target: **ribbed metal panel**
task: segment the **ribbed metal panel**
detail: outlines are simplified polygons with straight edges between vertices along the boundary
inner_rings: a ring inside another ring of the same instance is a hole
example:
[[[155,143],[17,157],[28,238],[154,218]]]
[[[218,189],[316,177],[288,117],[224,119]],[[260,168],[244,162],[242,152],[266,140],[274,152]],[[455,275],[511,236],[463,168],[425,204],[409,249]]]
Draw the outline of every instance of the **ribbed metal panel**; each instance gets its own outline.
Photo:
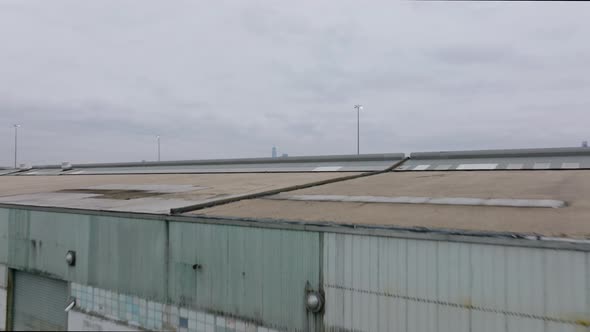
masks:
[[[294,330],[305,331],[309,330],[304,300],[304,293],[307,281],[316,289],[319,285],[320,250],[318,233],[189,223],[172,223],[170,227],[169,296],[172,302],[188,307],[226,313],[245,318],[281,330]]]
[[[59,280],[47,278],[19,271],[15,271],[14,276],[14,292],[13,315],[12,319],[13,325],[12,329],[20,331],[62,331],[66,330],[67,324],[67,315],[64,309],[67,304],[68,296],[68,292],[67,283]]]
[[[590,255],[585,252],[417,240],[338,234],[324,234],[324,280],[327,300],[324,321],[328,330],[391,331],[422,332],[426,331],[449,332],[465,331],[516,332],[585,331],[590,321],[589,299]]]
[[[166,301],[166,244],[167,240],[166,223],[157,221],[128,218],[122,218],[63,213],[48,213],[37,211],[0,209],[0,263],[6,263],[23,271],[40,271],[70,281],[99,286],[106,289],[116,290],[129,294],[136,294],[151,299]],[[75,250],[77,258],[75,267],[68,266],[65,261],[65,256],[68,250]]]
[[[87,252],[88,253],[87,272],[88,284],[99,285],[107,289],[117,290],[133,294],[141,294],[144,298],[163,300],[167,298],[165,290],[166,284],[166,224],[162,222],[157,222],[135,219],[91,216],[89,226]]]
[[[8,262],[9,244],[9,219],[10,213],[8,209],[0,209],[0,263],[4,264]]]

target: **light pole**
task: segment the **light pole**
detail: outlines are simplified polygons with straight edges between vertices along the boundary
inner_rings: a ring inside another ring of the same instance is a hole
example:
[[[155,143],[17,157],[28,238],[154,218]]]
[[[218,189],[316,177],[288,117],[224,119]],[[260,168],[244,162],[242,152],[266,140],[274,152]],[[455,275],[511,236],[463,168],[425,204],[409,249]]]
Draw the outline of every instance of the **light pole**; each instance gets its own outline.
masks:
[[[158,157],[158,161],[160,161],[160,136],[157,136],[157,147]]]
[[[18,138],[18,128],[22,126],[19,124],[14,124],[13,126],[15,130],[14,147],[14,169],[18,168],[17,167],[17,150],[18,144],[17,146]]]
[[[358,104],[353,107],[357,110],[357,155],[361,154],[360,153],[360,110],[364,109],[363,108],[363,106],[359,104]]]

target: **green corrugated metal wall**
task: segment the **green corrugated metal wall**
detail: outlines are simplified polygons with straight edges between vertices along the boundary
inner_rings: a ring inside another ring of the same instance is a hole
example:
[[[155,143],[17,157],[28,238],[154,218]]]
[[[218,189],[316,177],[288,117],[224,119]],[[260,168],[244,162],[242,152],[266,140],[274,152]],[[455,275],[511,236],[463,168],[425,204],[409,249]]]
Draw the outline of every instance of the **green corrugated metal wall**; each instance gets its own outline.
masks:
[[[307,281],[315,288],[320,285],[320,233],[273,229],[142,219],[9,209],[0,209],[0,262],[21,270],[51,275],[57,278],[139,296],[159,302],[169,302],[251,320],[267,326],[292,330],[308,330],[309,324],[304,302],[304,291]],[[75,249],[77,256],[76,267],[69,267],[65,261],[65,252]],[[195,264],[201,264],[201,269],[192,269]]]
[[[11,209],[8,214],[8,218],[0,221],[1,236],[6,243],[5,252],[0,252],[0,258],[4,258],[3,262],[13,267],[27,271],[37,271],[62,279],[143,296],[151,299],[166,300],[165,268],[166,264],[166,223],[161,221],[82,215],[78,214],[56,213]],[[65,255],[68,250],[75,250],[77,257],[76,267],[69,267],[65,262]]]
[[[305,329],[306,313],[304,299],[304,291],[307,280],[316,287],[319,279],[319,234],[315,233],[190,223],[170,223],[170,268],[169,296],[172,301],[190,306],[224,312],[230,312],[243,317],[249,317],[260,322],[273,323],[275,327],[294,327],[298,329]],[[195,264],[202,265],[200,269],[192,269]]]

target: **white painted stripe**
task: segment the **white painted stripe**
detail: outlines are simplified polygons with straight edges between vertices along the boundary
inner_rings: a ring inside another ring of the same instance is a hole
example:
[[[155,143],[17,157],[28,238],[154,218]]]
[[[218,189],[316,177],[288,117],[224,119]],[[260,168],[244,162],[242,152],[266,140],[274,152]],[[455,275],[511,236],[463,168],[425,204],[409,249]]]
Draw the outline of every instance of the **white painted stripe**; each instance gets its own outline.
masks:
[[[417,165],[417,166],[412,169],[414,170],[418,170],[416,171],[424,170],[428,169],[430,167],[429,163],[428,165]]]
[[[34,171],[25,173],[27,175],[35,175],[40,173],[37,171]]]
[[[524,164],[520,163],[512,163],[507,165],[506,169],[515,170],[519,170],[524,168]]]
[[[489,199],[480,198],[448,197],[437,198],[429,197],[421,197],[401,196],[395,197],[373,196],[358,196],[336,195],[288,195],[281,194],[267,197],[267,199],[283,200],[306,201],[343,202],[368,203],[417,204],[451,205],[456,206],[484,206],[507,207],[553,208],[561,208],[566,206],[565,201],[544,199],[503,199],[499,198]]]
[[[85,172],[83,171],[74,171],[76,172],[67,173],[70,174],[82,174]]]
[[[579,169],[580,167],[580,163],[573,162],[575,163],[562,163],[562,164],[561,168],[566,169]]]
[[[342,166],[325,166],[321,167],[317,167],[314,169],[312,170],[315,172],[324,172],[333,171],[337,171],[343,168]]]
[[[435,167],[435,170],[448,170],[453,166],[449,164],[442,164],[444,165],[439,165]]]
[[[460,164],[457,168],[457,170],[489,170],[494,169],[499,165],[490,163],[488,164]]]
[[[533,165],[533,169],[549,169],[550,167],[550,163],[536,163]]]

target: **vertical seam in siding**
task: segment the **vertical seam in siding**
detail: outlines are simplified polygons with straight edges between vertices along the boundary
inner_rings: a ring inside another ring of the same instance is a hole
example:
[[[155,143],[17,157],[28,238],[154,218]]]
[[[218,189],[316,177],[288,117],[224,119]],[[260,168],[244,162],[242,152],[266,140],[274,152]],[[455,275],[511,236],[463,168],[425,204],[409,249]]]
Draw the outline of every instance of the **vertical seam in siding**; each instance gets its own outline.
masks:
[[[435,252],[433,265],[435,269],[435,273],[436,277],[435,282],[435,298],[440,301],[439,282],[440,278],[439,273],[440,272],[438,266],[439,260],[438,253],[440,249],[440,241],[436,241],[435,244],[436,251]],[[437,332],[439,331],[440,324],[439,323],[439,310],[438,306],[434,306],[435,316],[435,324]]]
[[[326,302],[326,292],[324,288],[324,263],[325,259],[324,254],[327,254],[328,247],[324,238],[325,233],[321,231],[318,235],[318,287],[321,293],[324,297],[324,308],[317,319],[315,321],[316,325],[316,329],[321,331],[325,330],[325,326],[324,322],[326,314],[326,308],[325,310]]]
[[[586,290],[586,313],[590,313],[590,276],[589,270],[590,266],[589,261],[590,256],[586,251],[585,256],[585,270]]]
[[[344,275],[346,270],[346,255],[345,257],[346,249],[346,244],[345,240],[344,235],[340,234],[334,234],[335,242],[336,240],[336,244],[338,247],[338,243],[342,243],[341,248],[342,246],[342,250],[340,252],[340,256],[342,256],[342,263],[341,267],[342,271],[341,276],[341,281],[340,281],[344,286],[346,278]],[[341,306],[342,311],[342,315],[341,318],[343,321],[346,316],[346,294],[343,290],[341,293],[342,298],[341,299],[343,303],[342,308]]]
[[[324,287],[323,288],[324,282],[324,253],[325,253],[327,249],[325,245],[324,236],[324,232],[320,232],[318,237],[319,243],[318,257],[319,259],[319,268],[318,275],[319,279],[318,283],[318,287],[323,291]]]
[[[165,248],[164,246],[165,254],[165,269],[166,273],[164,275],[164,281],[165,287],[164,294],[164,298],[168,303],[169,295],[169,290],[170,284],[169,280],[171,255],[170,254],[170,231],[169,227],[170,223],[168,219],[165,219]]]
[[[508,257],[507,248],[503,247],[502,249],[503,253],[503,267],[504,271],[503,275],[504,281],[504,309],[505,307],[508,311],[508,295],[509,297],[508,290]],[[505,314],[504,315],[504,319],[505,331],[508,332],[509,330],[509,316]]]
[[[472,304],[473,302],[473,256],[472,251],[473,253],[473,248],[470,248],[469,253],[469,303]],[[469,332],[473,332],[473,311],[470,307],[469,312]]]
[[[408,296],[408,288],[409,270],[408,272],[409,265],[408,261],[409,249],[409,241],[411,240],[406,239],[405,242],[405,253],[404,257],[405,261],[405,295]],[[409,301],[405,299],[405,324],[406,332],[409,332]]]
[[[9,268],[7,264],[6,287],[7,294],[6,299],[6,312],[5,327],[5,331],[9,331],[13,330],[14,300],[14,269]]]
[[[231,303],[230,298],[230,283],[234,280],[231,274],[232,270],[229,268],[230,256],[230,240],[231,242],[230,235],[233,230],[229,227],[227,227],[225,233],[226,244],[225,247],[226,252],[225,255],[225,260],[222,265],[225,269],[226,274],[231,277],[225,278],[224,293],[226,303],[222,303],[224,308],[229,311],[227,308],[229,308]],[[279,239],[281,234],[279,233]]]
[[[545,277],[546,273],[547,265],[547,251],[543,251],[542,254],[542,262],[543,274],[542,278],[543,288],[543,312],[544,316],[547,316],[547,278]],[[549,322],[545,321],[543,325],[544,325],[544,330],[548,330],[548,326]]]
[[[381,283],[381,276],[380,261],[381,263],[380,254],[381,242],[382,238],[377,238],[376,244],[377,248],[377,261],[377,282],[376,289],[380,289]],[[377,303],[376,313],[377,323],[377,329],[380,330],[380,323],[381,323],[379,306],[380,302],[380,298],[379,295],[376,299]]]
[[[327,297],[324,288],[324,254],[327,253],[327,248],[325,244],[324,237],[324,232],[320,232],[318,235],[318,286],[317,286],[321,293],[324,297],[324,307],[327,306],[325,302]],[[326,312],[325,307],[324,310],[320,313],[318,318],[310,323],[317,323],[314,325],[320,325],[319,329],[321,330],[325,329],[324,321]],[[314,326],[314,330],[318,330],[318,326]]]

